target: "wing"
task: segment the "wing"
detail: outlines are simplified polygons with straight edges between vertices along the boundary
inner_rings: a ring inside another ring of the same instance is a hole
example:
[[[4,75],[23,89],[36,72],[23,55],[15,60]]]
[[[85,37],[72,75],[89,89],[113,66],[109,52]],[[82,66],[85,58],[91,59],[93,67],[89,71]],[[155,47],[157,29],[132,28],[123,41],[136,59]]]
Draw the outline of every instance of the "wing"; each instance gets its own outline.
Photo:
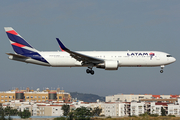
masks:
[[[105,60],[101,59],[90,56],[76,52],[72,51],[65,47],[63,43],[57,38],[56,38],[59,45],[62,51],[65,51],[69,53],[71,57],[75,58],[77,61],[82,61],[83,64],[92,64],[96,65],[97,64],[105,62],[103,61]]]

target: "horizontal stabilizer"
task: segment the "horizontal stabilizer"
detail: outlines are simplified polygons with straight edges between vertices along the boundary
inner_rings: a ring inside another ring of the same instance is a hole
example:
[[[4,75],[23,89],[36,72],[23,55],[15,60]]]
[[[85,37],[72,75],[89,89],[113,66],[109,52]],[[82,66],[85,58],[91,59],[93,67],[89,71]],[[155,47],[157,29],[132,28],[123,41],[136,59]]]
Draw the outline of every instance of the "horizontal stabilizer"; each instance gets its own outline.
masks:
[[[21,58],[30,58],[22,55],[10,53],[5,53],[8,55],[9,55]]]

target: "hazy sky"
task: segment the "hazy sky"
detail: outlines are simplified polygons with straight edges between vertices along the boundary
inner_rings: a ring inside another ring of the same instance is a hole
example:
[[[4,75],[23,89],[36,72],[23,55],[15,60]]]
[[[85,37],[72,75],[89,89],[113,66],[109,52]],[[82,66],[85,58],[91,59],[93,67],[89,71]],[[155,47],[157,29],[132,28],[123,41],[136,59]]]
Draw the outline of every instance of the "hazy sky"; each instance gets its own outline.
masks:
[[[1,38],[0,47],[1,50],[0,55],[0,91],[6,91],[15,87],[24,88],[29,87],[35,89],[40,88],[42,91],[46,86],[55,90],[58,86],[68,92],[94,93],[101,96],[110,95],[121,93],[128,94],[180,94],[180,81],[179,77],[180,59],[180,1],[178,0],[96,0],[50,0],[14,0],[2,0],[0,6],[0,34]],[[35,48],[41,51],[56,51],[60,49],[55,38],[59,37],[68,48],[75,51],[87,51],[96,50],[107,51],[146,50],[161,51],[169,53],[175,57],[178,60],[174,63],[165,67],[163,75],[159,72],[161,67],[145,68],[126,68],[124,67],[120,68],[116,71],[108,71],[101,69],[93,68],[95,72],[95,75],[85,74],[86,67],[80,68],[60,68],[46,67],[9,60],[7,55],[4,53],[13,52],[12,48],[3,27],[12,27]]]

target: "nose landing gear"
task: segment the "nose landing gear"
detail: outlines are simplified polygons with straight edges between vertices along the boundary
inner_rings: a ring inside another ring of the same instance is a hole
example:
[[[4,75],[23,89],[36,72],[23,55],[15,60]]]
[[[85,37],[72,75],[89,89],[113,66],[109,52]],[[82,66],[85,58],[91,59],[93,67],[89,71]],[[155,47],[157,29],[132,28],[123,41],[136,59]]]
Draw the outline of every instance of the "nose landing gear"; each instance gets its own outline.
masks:
[[[161,68],[160,73],[163,73],[163,68],[166,66],[162,65],[161,64]]]

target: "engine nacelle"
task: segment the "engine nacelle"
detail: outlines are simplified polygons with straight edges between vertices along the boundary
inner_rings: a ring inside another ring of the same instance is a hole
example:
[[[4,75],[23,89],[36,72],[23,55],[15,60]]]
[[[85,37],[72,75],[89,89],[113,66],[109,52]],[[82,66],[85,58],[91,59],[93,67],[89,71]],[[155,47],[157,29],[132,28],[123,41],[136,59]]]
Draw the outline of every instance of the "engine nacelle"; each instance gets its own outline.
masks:
[[[118,66],[119,62],[117,61],[105,61],[105,70],[117,70],[118,68]]]

